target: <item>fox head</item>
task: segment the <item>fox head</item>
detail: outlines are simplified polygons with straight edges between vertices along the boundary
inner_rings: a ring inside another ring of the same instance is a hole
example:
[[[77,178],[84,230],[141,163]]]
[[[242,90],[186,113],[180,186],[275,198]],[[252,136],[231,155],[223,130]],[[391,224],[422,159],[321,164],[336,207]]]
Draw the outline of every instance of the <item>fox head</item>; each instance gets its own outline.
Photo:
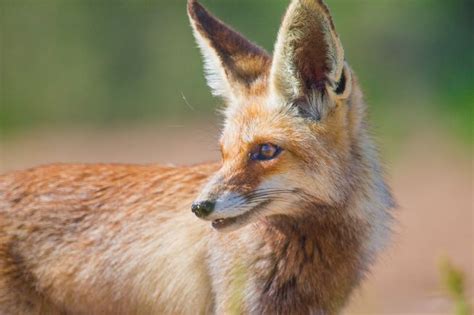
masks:
[[[188,12],[196,40],[204,57],[207,80],[213,94],[224,98],[226,105],[224,112],[225,122],[220,142],[223,164],[202,189],[192,207],[193,212],[200,218],[211,221],[214,228],[221,230],[230,230],[272,215],[297,215],[304,209],[338,207],[346,202],[351,188],[356,161],[361,148],[356,140],[360,129],[364,127],[362,105],[358,105],[361,96],[349,67],[344,59],[344,52],[328,9],[321,0],[293,0],[284,17],[276,42],[273,57],[213,16],[195,0],[189,0]]]

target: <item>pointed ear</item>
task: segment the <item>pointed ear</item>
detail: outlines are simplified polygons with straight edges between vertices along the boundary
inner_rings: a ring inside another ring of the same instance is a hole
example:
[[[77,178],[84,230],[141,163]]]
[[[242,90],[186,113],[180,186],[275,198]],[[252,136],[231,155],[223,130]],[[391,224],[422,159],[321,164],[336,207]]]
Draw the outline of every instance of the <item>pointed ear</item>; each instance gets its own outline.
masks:
[[[350,86],[350,77],[349,68],[344,66],[344,52],[327,7],[321,0],[293,0],[286,13],[279,32],[276,44],[270,79],[272,92],[279,102],[295,104],[302,113],[317,120],[321,118],[337,97],[347,97]]]
[[[207,81],[212,90],[213,94],[229,99],[235,98],[244,89],[250,89],[253,84],[261,77],[268,73],[271,61],[270,57],[263,49],[252,43],[210,14],[201,4],[194,0],[188,0],[188,13],[196,40],[201,50],[204,60]]]

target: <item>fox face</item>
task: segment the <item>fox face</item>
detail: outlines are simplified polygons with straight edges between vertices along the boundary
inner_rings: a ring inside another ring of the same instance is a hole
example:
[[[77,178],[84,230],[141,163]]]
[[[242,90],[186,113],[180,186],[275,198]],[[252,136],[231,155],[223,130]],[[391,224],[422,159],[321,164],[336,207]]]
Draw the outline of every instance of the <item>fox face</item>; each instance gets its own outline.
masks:
[[[224,98],[226,105],[224,112],[225,122],[220,142],[222,157],[222,166],[202,189],[191,209],[200,218],[211,221],[213,227],[219,230],[232,230],[267,216],[278,215],[296,215],[315,207],[337,207],[345,202],[351,185],[350,174],[354,165],[353,157],[358,148],[352,140],[360,124],[356,108],[351,108],[352,99],[360,96],[355,89],[350,67],[345,63],[343,49],[326,6],[319,0],[295,0],[291,4],[283,20],[276,43],[273,57],[215,18],[196,1],[189,1],[188,11],[196,40],[203,54],[208,83],[214,94]]]

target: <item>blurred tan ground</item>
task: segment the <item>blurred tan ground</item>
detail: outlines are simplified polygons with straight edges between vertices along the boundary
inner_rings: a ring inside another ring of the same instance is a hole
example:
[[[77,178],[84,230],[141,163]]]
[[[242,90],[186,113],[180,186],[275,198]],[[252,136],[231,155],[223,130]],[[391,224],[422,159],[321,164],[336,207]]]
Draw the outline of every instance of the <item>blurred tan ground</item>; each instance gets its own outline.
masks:
[[[347,314],[452,314],[452,306],[446,297],[439,281],[439,262],[442,257],[449,257],[453,263],[466,273],[470,297],[472,297],[474,243],[473,238],[472,158],[469,152],[453,145],[444,133],[431,131],[414,135],[402,145],[397,156],[389,163],[388,170],[394,193],[400,206],[395,215],[399,221],[392,245],[381,257],[363,288],[356,293],[348,309]],[[52,162],[96,162],[169,163],[180,164],[214,160],[218,157],[217,144],[217,128],[214,123],[172,124],[163,123],[159,126],[100,130],[88,129],[56,131],[36,130],[0,141],[0,172],[29,167]]]

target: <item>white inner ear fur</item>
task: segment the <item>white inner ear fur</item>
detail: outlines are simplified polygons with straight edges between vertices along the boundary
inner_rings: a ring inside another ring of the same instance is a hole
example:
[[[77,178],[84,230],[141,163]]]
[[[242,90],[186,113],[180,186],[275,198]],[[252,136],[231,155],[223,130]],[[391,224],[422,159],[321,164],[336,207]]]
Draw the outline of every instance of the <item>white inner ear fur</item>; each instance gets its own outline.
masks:
[[[227,79],[227,76],[221,61],[217,54],[207,39],[202,36],[197,29],[193,20],[191,18],[191,23],[196,41],[203,57],[204,63],[204,67],[205,75],[207,83],[210,88],[213,95],[222,97],[227,100],[233,99],[233,95],[232,90]]]
[[[292,2],[286,14],[279,32],[275,46],[275,51],[270,76],[270,92],[274,100],[272,103],[283,103],[293,98],[298,98],[303,96],[304,87],[302,78],[296,67],[294,50],[298,42],[306,38],[305,33],[312,30],[310,26],[303,26],[296,30],[294,24],[302,15],[309,16],[321,25],[324,36],[325,43],[319,43],[322,45],[327,45],[328,49],[327,53],[326,60],[331,66],[331,72],[327,73],[328,85],[335,90],[337,82],[341,76],[344,66],[344,51],[337,35],[331,27],[330,18],[318,7],[301,0]]]

